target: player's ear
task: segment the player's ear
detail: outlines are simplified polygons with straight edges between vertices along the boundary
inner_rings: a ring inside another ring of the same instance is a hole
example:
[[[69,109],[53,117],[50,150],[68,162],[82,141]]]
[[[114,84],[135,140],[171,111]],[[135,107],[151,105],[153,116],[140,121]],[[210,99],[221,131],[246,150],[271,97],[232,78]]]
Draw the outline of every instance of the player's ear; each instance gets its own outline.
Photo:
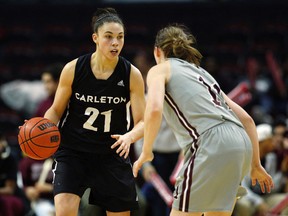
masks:
[[[161,51],[159,47],[154,47],[154,58],[157,64],[159,64],[160,63]]]
[[[154,56],[158,58],[160,57],[160,48],[159,48],[155,46],[154,49]]]
[[[95,33],[92,34],[92,39],[94,42],[95,44],[97,41],[98,35]]]

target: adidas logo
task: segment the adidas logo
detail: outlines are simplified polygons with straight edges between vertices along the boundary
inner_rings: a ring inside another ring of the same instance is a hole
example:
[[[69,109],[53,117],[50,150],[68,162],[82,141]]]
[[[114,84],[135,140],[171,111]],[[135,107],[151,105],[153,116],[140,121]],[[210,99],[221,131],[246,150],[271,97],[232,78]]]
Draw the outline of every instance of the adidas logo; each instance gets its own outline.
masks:
[[[117,85],[119,86],[123,86],[124,88],[125,84],[124,86],[124,81],[122,80],[118,82]]]

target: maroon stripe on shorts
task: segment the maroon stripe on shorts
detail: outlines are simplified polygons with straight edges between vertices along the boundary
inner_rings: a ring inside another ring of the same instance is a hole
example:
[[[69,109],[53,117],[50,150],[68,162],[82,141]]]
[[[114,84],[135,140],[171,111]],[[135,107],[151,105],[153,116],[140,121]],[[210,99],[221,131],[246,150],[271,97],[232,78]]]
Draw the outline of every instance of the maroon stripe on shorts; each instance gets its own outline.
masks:
[[[193,182],[192,175],[193,177],[193,172],[195,157],[197,149],[196,147],[196,150],[190,159],[188,165],[185,170],[184,173],[184,179],[182,185],[182,190],[180,195],[179,210],[180,211],[184,212],[188,212],[189,208],[189,206],[191,187]]]

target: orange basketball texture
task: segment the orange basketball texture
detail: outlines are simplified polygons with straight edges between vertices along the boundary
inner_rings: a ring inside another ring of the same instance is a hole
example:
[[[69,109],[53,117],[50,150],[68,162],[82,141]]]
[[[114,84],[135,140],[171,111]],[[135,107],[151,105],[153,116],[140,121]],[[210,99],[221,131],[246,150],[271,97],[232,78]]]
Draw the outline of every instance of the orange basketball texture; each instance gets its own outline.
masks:
[[[59,146],[61,137],[58,128],[54,123],[49,120],[45,118],[39,117],[34,117],[24,123],[24,125],[20,128],[18,136],[18,140],[21,150],[29,157],[38,160],[43,160],[51,156],[55,153]]]

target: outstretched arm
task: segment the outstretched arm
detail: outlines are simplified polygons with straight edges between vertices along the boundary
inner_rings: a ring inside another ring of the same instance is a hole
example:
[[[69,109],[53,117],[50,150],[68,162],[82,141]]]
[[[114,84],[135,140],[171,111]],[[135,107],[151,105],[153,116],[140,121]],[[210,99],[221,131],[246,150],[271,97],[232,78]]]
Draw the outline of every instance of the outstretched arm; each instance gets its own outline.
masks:
[[[164,99],[165,91],[165,85],[167,73],[169,70],[166,63],[152,67],[148,73],[147,80],[148,91],[147,102],[144,117],[144,140],[143,144],[142,151],[138,160],[134,163],[133,168],[133,173],[135,177],[136,177],[143,164],[148,161],[152,161],[153,157],[153,152],[152,154],[154,140],[155,140],[160,129],[162,120],[162,115]]]
[[[117,140],[111,147],[112,149],[117,148],[116,153],[127,158],[129,154],[130,150],[130,145],[138,140],[143,137],[144,129],[144,119],[145,101],[145,97],[144,82],[141,74],[139,70],[135,66],[131,65],[130,84],[130,98],[132,115],[134,123],[134,127],[131,130],[124,134],[113,134],[111,137]]]

